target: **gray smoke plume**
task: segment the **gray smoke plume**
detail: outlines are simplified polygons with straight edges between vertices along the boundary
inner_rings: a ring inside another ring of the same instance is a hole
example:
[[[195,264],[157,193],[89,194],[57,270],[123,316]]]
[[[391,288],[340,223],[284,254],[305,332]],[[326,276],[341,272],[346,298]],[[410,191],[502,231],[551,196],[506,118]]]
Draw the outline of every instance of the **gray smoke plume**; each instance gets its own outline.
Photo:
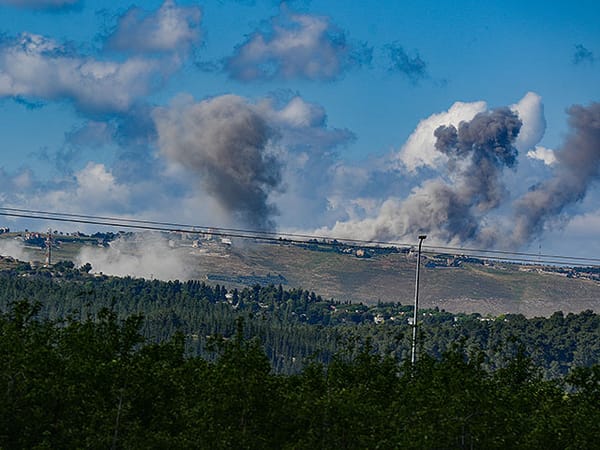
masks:
[[[473,239],[478,229],[478,221],[471,209],[471,203],[469,198],[464,196],[461,190],[447,184],[438,178],[426,182],[402,203],[401,215],[407,218],[404,224],[403,235],[410,236],[424,232],[431,235],[440,241],[451,242],[457,240],[463,242]]]
[[[515,202],[516,225],[513,234],[513,244],[520,245],[529,240],[531,236],[542,232],[547,221],[557,218],[567,206],[581,201],[584,197],[590,184],[600,177],[600,103],[593,103],[588,108],[577,105],[572,107],[568,110],[570,131],[562,147],[555,152],[556,160],[554,176],[546,181],[534,187],[522,197]]]
[[[377,216],[358,221],[338,222],[330,231],[338,236],[377,240],[409,239],[423,232],[434,241],[460,245],[469,241],[488,246],[493,244],[494,233],[485,226],[485,213],[499,206],[506,195],[506,190],[501,180],[502,169],[516,165],[518,151],[514,146],[522,124],[517,114],[506,107],[494,110],[481,112],[475,115],[472,120],[461,122],[457,128],[451,125],[438,127],[434,132],[436,150],[447,156],[446,172],[443,177],[428,180],[413,190],[405,200],[390,198],[382,204]]]
[[[438,127],[434,133],[437,140],[435,146],[437,150],[448,156],[448,175],[454,184],[448,185],[438,181],[426,183],[418,196],[410,197],[403,205],[405,212],[421,220],[421,231],[438,233],[441,239],[448,241],[457,239],[461,242],[476,239],[479,231],[479,215],[498,206],[506,193],[500,178],[503,167],[512,167],[516,164],[517,150],[514,145],[522,124],[516,113],[505,107],[493,110],[479,113],[469,122],[461,122],[457,128],[452,125]],[[411,232],[419,230],[406,230]]]
[[[500,202],[504,193],[504,188],[501,183],[499,176],[504,167],[514,167],[518,151],[514,145],[522,124],[516,113],[507,108],[500,108],[494,110],[477,114],[470,122],[460,122],[458,130],[453,126],[441,126],[436,129],[434,134],[437,139],[435,146],[437,150],[449,156],[449,169],[457,178],[457,194],[468,204],[472,206],[476,205],[482,212],[496,207]]]
[[[281,185],[281,164],[265,149],[273,133],[257,109],[239,97],[230,94],[200,102],[175,105],[168,109],[159,109],[154,115],[158,133],[161,152],[170,159],[197,173],[206,192],[216,198],[220,205],[237,221],[254,229],[267,230],[274,228],[273,215],[277,213],[276,207],[268,202],[269,194]]]

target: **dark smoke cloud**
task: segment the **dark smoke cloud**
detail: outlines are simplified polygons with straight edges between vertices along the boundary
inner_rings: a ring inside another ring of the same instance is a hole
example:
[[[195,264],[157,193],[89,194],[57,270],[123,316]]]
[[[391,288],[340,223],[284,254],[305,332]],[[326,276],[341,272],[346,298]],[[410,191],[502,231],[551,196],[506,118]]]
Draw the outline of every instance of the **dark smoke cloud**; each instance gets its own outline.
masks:
[[[457,126],[440,126],[434,132],[436,150],[447,157],[446,172],[443,176],[425,181],[422,185],[412,190],[411,194],[403,201],[391,198],[382,204],[377,217],[359,221],[339,222],[330,230],[337,235],[379,240],[412,239],[420,233],[426,233],[433,241],[459,245],[468,242],[475,242],[482,245],[491,245],[493,236],[485,222],[487,212],[498,207],[508,195],[500,177],[505,167],[514,167],[517,159],[516,139],[523,124],[516,113],[506,107],[478,113],[469,121],[463,121]]]
[[[255,229],[274,229],[273,217],[278,211],[268,200],[269,194],[281,185],[281,166],[275,157],[266,151],[266,147],[273,133],[257,109],[238,96],[227,95],[196,103],[175,104],[170,109],[158,109],[154,116],[158,132],[160,149],[167,157],[199,175],[203,186],[207,193],[213,196],[233,219]]]
[[[590,184],[600,177],[600,103],[594,103],[588,107],[580,106],[573,106],[568,110],[570,131],[562,148],[555,152],[556,158],[555,171],[553,177],[533,188],[515,203],[516,224],[513,235],[514,244],[520,245],[527,241],[533,236],[542,232],[545,225],[548,221],[555,219],[563,212],[566,207],[582,200],[585,196]]]
[[[479,113],[470,122],[462,121],[457,130],[453,125],[441,126],[435,130],[434,135],[437,139],[435,146],[437,150],[449,157],[449,170],[459,176],[456,188],[461,197],[471,205],[476,205],[482,210],[488,210],[498,206],[502,198],[504,190],[500,180],[500,173],[504,167],[514,167],[518,152],[514,145],[522,124],[516,113],[507,108],[501,108],[490,111]]]
[[[447,175],[452,183],[447,183],[439,179],[427,181],[402,203],[400,214],[409,219],[403,219],[404,225],[403,235],[414,235],[420,232],[425,232],[442,241],[460,243],[479,240],[481,216],[485,212],[497,207],[505,196],[505,189],[500,178],[503,167],[512,167],[516,164],[517,150],[514,145],[522,124],[516,113],[507,108],[501,108],[479,113],[470,121],[462,121],[457,128],[452,125],[438,127],[433,134],[436,138],[435,149],[448,157]]]
[[[470,122],[460,122],[458,129],[452,125],[438,127],[434,133],[436,138],[435,149],[448,156],[448,175],[454,183],[449,186],[438,181],[425,184],[419,197],[412,198],[403,205],[409,209],[408,213],[415,217],[426,216],[421,218],[428,228],[422,231],[441,233],[440,238],[449,241],[457,239],[461,242],[476,239],[479,231],[479,215],[498,206],[505,195],[505,189],[500,177],[503,167],[512,167],[516,164],[517,150],[514,145],[522,124],[516,113],[505,107],[477,114]],[[412,232],[421,230],[406,230]]]
[[[486,159],[498,166],[504,166],[513,167],[516,160],[517,151],[513,144],[517,137],[522,124],[516,113],[505,107],[477,114],[470,122],[464,121],[459,124],[458,130],[452,125],[438,127],[434,133],[437,139],[436,149],[450,156],[464,157],[471,154],[476,161]]]
[[[461,242],[472,240],[478,230],[478,220],[471,209],[473,201],[460,189],[446,184],[440,180],[430,180],[422,185],[422,190],[418,190],[405,201],[402,206],[403,211],[409,218],[405,234],[414,235],[423,232],[435,234],[437,238],[448,242],[457,239]]]
[[[427,64],[421,57],[417,50],[412,58],[401,45],[395,43],[393,44],[389,44],[386,48],[390,62],[389,70],[395,72],[399,72],[405,75],[409,79],[411,83],[416,85],[422,80],[428,77],[427,68]]]

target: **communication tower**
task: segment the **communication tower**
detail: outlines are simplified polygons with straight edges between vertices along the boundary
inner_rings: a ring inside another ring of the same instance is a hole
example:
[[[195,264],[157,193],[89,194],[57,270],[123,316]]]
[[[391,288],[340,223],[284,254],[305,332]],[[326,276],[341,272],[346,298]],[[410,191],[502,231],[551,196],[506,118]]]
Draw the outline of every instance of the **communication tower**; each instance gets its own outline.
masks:
[[[51,265],[52,261],[51,262],[52,252],[52,231],[49,227],[47,234],[46,241],[45,239],[46,249],[46,255],[45,264],[48,268]]]

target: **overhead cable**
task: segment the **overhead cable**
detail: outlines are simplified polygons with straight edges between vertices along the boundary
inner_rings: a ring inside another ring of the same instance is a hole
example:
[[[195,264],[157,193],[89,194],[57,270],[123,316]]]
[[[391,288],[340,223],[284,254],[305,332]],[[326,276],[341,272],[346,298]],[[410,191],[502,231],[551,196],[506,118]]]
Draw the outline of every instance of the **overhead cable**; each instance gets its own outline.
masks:
[[[223,237],[249,239],[283,243],[333,245],[343,244],[352,248],[372,247],[377,248],[381,246],[411,248],[413,244],[389,241],[350,239],[332,236],[322,236],[294,233],[205,226],[117,217],[66,213],[16,208],[0,207],[0,215],[12,217],[102,226],[163,232],[200,233]],[[600,264],[600,258],[580,257],[564,255],[533,253],[499,250],[441,246],[423,246],[423,252],[430,255],[451,252],[452,254],[499,261],[509,261],[542,264],[564,265],[568,264],[580,266]]]

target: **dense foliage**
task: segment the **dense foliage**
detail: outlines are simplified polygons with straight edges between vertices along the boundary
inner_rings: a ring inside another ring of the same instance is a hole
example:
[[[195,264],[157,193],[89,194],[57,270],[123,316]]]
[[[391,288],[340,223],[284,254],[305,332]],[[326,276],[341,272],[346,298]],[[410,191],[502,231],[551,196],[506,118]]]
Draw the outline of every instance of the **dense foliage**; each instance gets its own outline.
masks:
[[[576,369],[564,379],[544,380],[520,347],[501,368],[491,371],[484,369],[485,355],[457,346],[436,359],[422,356],[415,368],[374,352],[368,340],[357,346],[352,354],[338,353],[327,366],[313,361],[296,375],[275,375],[257,339],[244,339],[241,319],[232,338],[212,340],[214,360],[184,356],[184,338],[179,333],[165,343],[143,343],[140,317],[133,316],[121,321],[109,310],[101,310],[94,320],[57,322],[38,319],[37,307],[27,302],[17,302],[0,319],[0,448],[257,448],[413,448],[570,449],[595,448],[600,440],[600,365]]]
[[[68,316],[80,321],[96,317],[103,308],[110,308],[120,319],[142,314],[141,330],[143,337],[151,342],[166,342],[179,332],[184,335],[186,354],[211,359],[215,355],[207,349],[208,337],[215,335],[230,337],[235,333],[237,318],[244,317],[246,337],[258,337],[276,373],[299,373],[308,357],[327,364],[335,353],[345,349],[351,343],[369,338],[376,352],[403,361],[409,354],[411,329],[407,319],[412,316],[412,307],[393,303],[366,305],[327,300],[312,292],[300,289],[285,289],[280,285],[256,286],[239,290],[228,290],[218,285],[211,286],[199,281],[177,282],[88,275],[91,266],[75,269],[72,263],[58,263],[53,269],[32,269],[26,265],[0,273],[0,310],[6,311],[10,302],[26,300],[40,302],[40,317],[58,321]],[[481,351],[485,354],[484,367],[491,369],[499,368],[510,353],[515,341],[522,344],[536,366],[541,368],[546,379],[566,376],[573,367],[588,367],[600,362],[600,317],[590,311],[574,314],[556,313],[548,318],[526,318],[520,314],[491,318],[473,314],[456,314],[435,310],[425,310],[420,317],[420,352],[438,359],[458,341],[467,349]]]

